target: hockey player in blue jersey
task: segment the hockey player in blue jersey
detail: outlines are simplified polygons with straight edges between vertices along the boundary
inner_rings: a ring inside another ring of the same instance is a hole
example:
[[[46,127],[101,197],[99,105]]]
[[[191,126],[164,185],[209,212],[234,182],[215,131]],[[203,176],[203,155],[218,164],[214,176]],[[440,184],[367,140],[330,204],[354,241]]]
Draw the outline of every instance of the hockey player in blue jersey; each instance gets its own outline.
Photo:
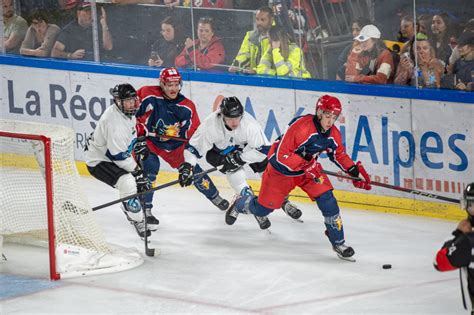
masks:
[[[137,113],[137,128],[140,136],[145,135],[150,154],[144,165],[149,180],[154,181],[160,168],[160,158],[167,162],[172,168],[179,168],[184,162],[184,151],[187,143],[199,125],[200,121],[194,103],[181,94],[182,78],[178,71],[174,68],[164,68],[160,74],[160,86],[144,86],[137,91],[141,101],[140,109]],[[216,206],[221,210],[226,210],[229,205],[228,201],[220,197],[219,192],[208,175],[201,177],[194,182],[195,187],[202,193]],[[150,213],[153,206],[153,193],[147,193],[145,197],[145,209],[147,213],[147,225],[153,230],[160,222]],[[203,170],[197,164],[194,169],[198,173]],[[172,139],[174,137],[182,140]]]

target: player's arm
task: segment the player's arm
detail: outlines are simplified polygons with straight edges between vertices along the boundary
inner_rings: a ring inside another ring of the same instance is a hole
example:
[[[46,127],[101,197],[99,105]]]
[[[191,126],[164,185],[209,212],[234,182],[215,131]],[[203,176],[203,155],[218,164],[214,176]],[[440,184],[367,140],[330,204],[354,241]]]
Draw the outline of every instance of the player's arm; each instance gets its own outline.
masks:
[[[453,232],[454,238],[451,240],[447,241],[437,253],[435,258],[434,265],[435,269],[439,271],[447,271],[454,270],[461,267],[467,267],[471,263],[472,255],[472,246],[474,239],[474,233],[464,233],[458,229]]]
[[[301,122],[301,120],[292,124],[285,133],[280,141],[276,154],[277,161],[291,171],[298,171],[302,170],[310,162],[305,159],[299,154],[294,152],[306,139],[309,136],[305,127]]]
[[[200,124],[200,120],[195,105],[191,100],[187,99],[186,98],[184,105],[188,109],[188,113],[185,119],[184,118],[185,124],[181,127],[180,131],[180,135],[182,138],[189,139],[191,138]]]
[[[360,189],[371,190],[371,180],[369,175],[363,166],[361,162],[354,163],[350,157],[348,156],[342,143],[341,136],[339,130],[334,126],[331,134],[335,141],[337,148],[333,151],[328,151],[328,155],[329,159],[344,171],[353,177],[358,178],[360,174],[364,180],[353,180],[353,186]]]
[[[126,128],[119,128],[122,126],[109,126],[106,137],[107,141],[107,145],[106,156],[119,167],[129,172],[133,172],[137,168],[137,164],[133,157],[131,153],[132,147],[132,143],[128,143],[129,135],[124,133],[129,132]]]
[[[247,136],[247,144],[244,149],[240,156],[243,161],[247,163],[254,163],[263,161],[268,156],[261,152],[261,148],[270,145],[263,131],[255,120],[255,124],[250,124],[246,130]]]
[[[141,101],[140,106],[136,114],[137,124],[136,128],[137,130],[137,135],[140,136],[146,136],[148,132],[146,127],[148,122],[149,118],[153,111],[153,105],[146,97],[146,90],[145,92],[146,87],[141,87],[137,92],[138,97]]]
[[[193,166],[197,164],[198,159],[202,158],[213,146],[212,134],[213,130],[209,126],[207,119],[203,124],[200,125],[194,133],[185,149],[184,154],[185,161]]]
[[[342,144],[342,140],[340,132],[335,126],[333,129],[331,135],[333,138],[336,145],[335,150],[328,150],[328,155],[329,159],[341,169],[345,172],[351,167],[355,164],[346,152],[344,145]]]

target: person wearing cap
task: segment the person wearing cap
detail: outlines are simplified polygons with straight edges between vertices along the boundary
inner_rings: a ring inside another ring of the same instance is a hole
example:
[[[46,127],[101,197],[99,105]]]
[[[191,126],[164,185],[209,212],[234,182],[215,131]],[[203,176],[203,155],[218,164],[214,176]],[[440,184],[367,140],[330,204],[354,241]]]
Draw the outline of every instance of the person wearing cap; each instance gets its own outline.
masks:
[[[6,53],[17,54],[19,53],[19,49],[26,34],[28,27],[28,25],[25,19],[15,14],[13,3],[13,0],[4,0],[2,5],[3,11],[4,41],[4,45]]]
[[[459,49],[459,45],[456,45],[453,49],[453,50],[450,57],[449,58],[449,64],[447,68],[448,73],[452,73],[452,68],[455,62],[459,59],[460,59]],[[459,35],[459,37],[462,33],[467,32],[474,32],[474,18],[472,18],[464,24],[464,27],[462,31]],[[456,40],[457,44],[459,43]],[[459,39],[458,37],[457,40]]]
[[[453,66],[453,79],[454,87],[459,90],[473,91],[474,87],[473,78],[472,74],[474,70],[474,32],[464,32],[458,39],[458,50],[460,55],[460,59],[455,62]]]
[[[51,52],[51,57],[75,60],[94,60],[93,44],[92,25],[91,2],[79,2],[76,7],[76,19],[64,27],[64,29],[60,32]],[[103,51],[109,51],[113,49],[113,42],[111,34],[107,24],[107,18],[105,9],[102,6],[101,13],[99,31],[99,40],[101,53]]]
[[[340,65],[336,74],[336,80],[343,80],[346,75],[354,75],[359,74],[360,70],[359,61],[359,56],[362,51],[360,47],[360,43],[355,40],[347,46],[338,57],[338,61]],[[364,17],[360,17],[352,21],[352,36],[357,37],[360,33],[361,29],[366,25],[371,24],[370,20]]]
[[[381,34],[379,30],[375,25],[370,24],[363,27],[359,35],[353,39],[360,41],[360,48],[364,51],[360,54],[359,61],[361,69],[360,75],[346,75],[345,80],[349,82],[376,84],[385,84],[390,83],[393,79],[395,69],[392,55],[381,38]]]

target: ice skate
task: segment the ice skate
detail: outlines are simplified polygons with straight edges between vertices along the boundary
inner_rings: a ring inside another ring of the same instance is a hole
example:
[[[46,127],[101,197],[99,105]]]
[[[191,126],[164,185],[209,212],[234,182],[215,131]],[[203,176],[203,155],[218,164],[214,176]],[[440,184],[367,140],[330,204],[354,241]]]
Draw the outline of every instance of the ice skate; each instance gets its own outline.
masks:
[[[282,208],[287,215],[293,219],[297,220],[302,222],[302,220],[298,219],[302,216],[302,212],[293,204],[287,199],[286,199],[282,205]]]
[[[151,209],[147,208],[145,210],[146,215],[147,225],[148,230],[152,231],[156,231],[158,229],[159,221],[156,217],[152,214]]]
[[[352,262],[353,262],[357,261],[353,258],[353,256],[355,253],[352,247],[343,244],[341,245],[333,245],[333,249],[336,253],[337,255],[340,259]]]
[[[135,228],[137,233],[142,239],[145,237],[145,225],[144,221],[139,221],[141,222],[135,221],[130,221]],[[146,231],[147,233],[147,237],[151,236],[151,232],[149,229]]]
[[[235,198],[232,204],[228,209],[226,212],[225,219],[225,221],[227,225],[233,225],[237,219],[239,213],[235,208],[236,200],[237,202],[238,198]]]
[[[145,236],[145,232],[144,234],[145,228],[144,220],[143,219],[140,221],[135,220],[129,216],[128,212],[122,205],[122,210],[126,216],[128,220],[135,228],[138,235],[142,238],[146,237]],[[147,235],[147,236],[151,236],[151,232],[148,226]]]
[[[220,210],[225,211],[227,210],[229,206],[229,202],[225,199],[224,199],[218,195],[215,198],[211,199],[211,201],[214,205],[220,209]]]
[[[271,223],[267,216],[256,216],[255,214],[255,219],[256,219],[259,225],[260,229],[264,230],[268,229],[271,225]]]

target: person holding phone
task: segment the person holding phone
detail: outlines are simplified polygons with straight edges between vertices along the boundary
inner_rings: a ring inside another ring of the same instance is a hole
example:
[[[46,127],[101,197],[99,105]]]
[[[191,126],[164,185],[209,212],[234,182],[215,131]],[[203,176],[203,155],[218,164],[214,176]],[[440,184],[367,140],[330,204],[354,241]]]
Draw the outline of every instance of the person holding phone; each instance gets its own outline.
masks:
[[[153,43],[151,47],[151,52],[148,61],[148,65],[154,67],[173,67],[176,56],[184,49],[184,37],[182,29],[179,23],[175,19],[174,17],[168,16],[161,22],[160,38]]]

